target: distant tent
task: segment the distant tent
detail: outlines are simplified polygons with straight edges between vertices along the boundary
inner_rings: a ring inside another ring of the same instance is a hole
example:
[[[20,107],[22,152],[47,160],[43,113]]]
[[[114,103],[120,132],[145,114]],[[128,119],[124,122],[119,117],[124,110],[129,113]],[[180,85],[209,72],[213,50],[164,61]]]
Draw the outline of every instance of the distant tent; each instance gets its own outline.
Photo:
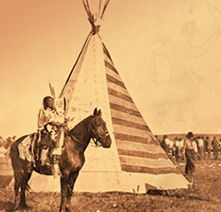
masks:
[[[70,74],[59,97],[66,99],[66,108],[65,117],[70,119],[70,128],[92,113],[95,107],[101,109],[103,118],[106,122],[111,136],[113,145],[110,149],[96,148],[91,144],[86,151],[86,162],[80,173],[75,186],[75,190],[80,191],[96,192],[103,191],[118,191],[146,193],[148,189],[168,189],[187,188],[188,184],[187,180],[178,171],[174,165],[169,159],[157,141],[155,141],[154,136],[142,117],[126,88],[118,72],[114,66],[112,59],[99,34],[100,25],[109,0],[104,1],[100,0],[96,11],[92,13],[92,8],[87,0],[82,0],[87,13],[92,29],[87,38],[76,62]],[[56,186],[52,179],[45,181],[45,177],[41,182],[41,186],[35,184],[35,190],[52,190],[59,189],[59,185]],[[39,180],[45,176],[38,175]]]

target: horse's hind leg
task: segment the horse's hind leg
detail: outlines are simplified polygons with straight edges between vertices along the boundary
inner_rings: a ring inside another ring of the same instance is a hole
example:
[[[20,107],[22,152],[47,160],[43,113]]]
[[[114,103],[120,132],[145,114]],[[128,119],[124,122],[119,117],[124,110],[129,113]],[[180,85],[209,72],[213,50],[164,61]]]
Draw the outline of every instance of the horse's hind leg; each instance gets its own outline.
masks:
[[[15,194],[14,205],[15,210],[17,210],[19,208],[20,202],[19,194],[19,190],[21,183],[22,176],[21,171],[15,171],[14,176],[14,190]]]
[[[31,166],[31,164],[29,164],[24,171],[24,172],[21,183],[21,194],[20,198],[21,196],[20,207],[22,208],[26,208],[28,207],[26,203],[26,199],[25,192],[27,188],[27,184],[31,176],[33,170]]]

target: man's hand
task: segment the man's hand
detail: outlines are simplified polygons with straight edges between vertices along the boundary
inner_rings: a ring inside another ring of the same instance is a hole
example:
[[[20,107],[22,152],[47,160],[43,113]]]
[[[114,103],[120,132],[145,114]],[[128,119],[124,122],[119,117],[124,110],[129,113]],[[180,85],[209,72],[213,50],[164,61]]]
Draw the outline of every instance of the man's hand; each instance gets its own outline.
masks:
[[[59,127],[67,127],[67,123],[59,123]]]

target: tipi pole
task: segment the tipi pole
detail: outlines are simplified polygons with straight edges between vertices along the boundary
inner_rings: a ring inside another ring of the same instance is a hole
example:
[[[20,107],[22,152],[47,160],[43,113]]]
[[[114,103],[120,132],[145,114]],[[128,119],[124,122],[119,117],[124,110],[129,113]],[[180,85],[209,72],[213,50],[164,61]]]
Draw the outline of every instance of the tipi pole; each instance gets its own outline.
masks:
[[[83,50],[85,47],[86,43],[87,43],[89,38],[91,34],[91,32],[90,32],[86,39],[86,40],[80,52],[80,54],[79,54],[77,59],[72,69],[71,70],[71,71],[68,77],[62,90],[60,94],[59,98],[61,98],[62,94],[65,89],[66,85],[67,85],[70,78],[76,66],[77,65],[81,55],[82,55]]]

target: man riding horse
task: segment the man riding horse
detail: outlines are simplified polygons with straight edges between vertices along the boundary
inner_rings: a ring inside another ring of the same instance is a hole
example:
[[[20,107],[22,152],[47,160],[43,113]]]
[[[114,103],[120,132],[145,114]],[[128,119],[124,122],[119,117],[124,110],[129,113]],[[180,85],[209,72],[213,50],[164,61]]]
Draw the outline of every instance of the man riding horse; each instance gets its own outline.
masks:
[[[47,140],[45,147],[41,151],[40,157],[41,163],[43,166],[48,163],[48,159],[50,156],[52,157],[54,174],[55,178],[58,175],[59,171],[58,163],[60,156],[62,152],[62,148],[64,140],[64,128],[68,125],[65,123],[61,123],[59,119],[60,118],[56,109],[54,106],[54,99],[50,96],[46,96],[43,100],[43,106],[44,107],[39,110],[38,119],[38,130],[39,134],[38,143],[39,145],[41,142],[41,135],[45,133],[49,133],[51,138]]]
[[[58,163],[59,169],[61,173],[60,177],[61,193],[60,211],[70,211],[71,201],[71,197],[73,193],[74,185],[81,169],[85,162],[85,157],[84,153],[90,142],[93,141],[96,146],[101,146],[104,148],[111,148],[111,139],[105,122],[101,116],[101,111],[95,108],[93,113],[81,121],[70,130],[65,133],[64,143],[63,140],[61,143],[64,147],[59,156]],[[51,132],[53,130],[49,130],[49,125],[52,125],[52,127],[61,128],[66,125],[49,118],[46,125],[41,125],[45,128],[40,131],[41,139],[34,147],[34,156],[36,160],[36,166],[34,166],[33,162],[28,159],[28,152],[32,151],[32,145],[36,143],[39,140],[34,139],[36,133],[25,135],[13,142],[11,147],[9,156],[10,156],[14,173],[14,189],[15,195],[14,208],[15,210],[22,209],[27,207],[26,200],[26,190],[28,187],[28,183],[33,171],[34,171],[40,174],[49,175],[53,174],[50,166],[41,166],[36,149],[37,146],[44,146],[46,142],[46,138],[50,138],[51,134],[43,132],[47,130]],[[46,106],[43,110],[43,112],[49,111],[48,106],[52,110],[54,110],[52,102],[53,102],[49,97],[44,101]],[[54,155],[59,146],[53,145],[56,147],[52,147],[53,152],[52,155]],[[49,117],[47,113],[39,117]],[[47,140],[50,144],[55,142],[50,139]],[[50,112],[51,116],[53,113],[51,110]],[[36,142],[31,142],[32,139]],[[19,196],[19,190],[20,192],[20,199]]]

